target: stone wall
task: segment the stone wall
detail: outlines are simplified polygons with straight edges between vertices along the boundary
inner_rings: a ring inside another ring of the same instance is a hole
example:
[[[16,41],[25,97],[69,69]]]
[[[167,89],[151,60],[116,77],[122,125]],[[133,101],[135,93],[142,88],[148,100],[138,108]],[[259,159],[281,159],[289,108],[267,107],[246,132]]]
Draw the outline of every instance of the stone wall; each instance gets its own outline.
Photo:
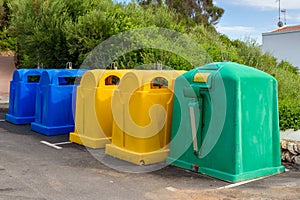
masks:
[[[300,131],[288,130],[281,132],[281,157],[282,161],[284,161],[296,164],[300,166]]]
[[[298,165],[300,165],[300,142],[294,141],[281,140],[281,157],[282,161],[284,161],[297,164]]]

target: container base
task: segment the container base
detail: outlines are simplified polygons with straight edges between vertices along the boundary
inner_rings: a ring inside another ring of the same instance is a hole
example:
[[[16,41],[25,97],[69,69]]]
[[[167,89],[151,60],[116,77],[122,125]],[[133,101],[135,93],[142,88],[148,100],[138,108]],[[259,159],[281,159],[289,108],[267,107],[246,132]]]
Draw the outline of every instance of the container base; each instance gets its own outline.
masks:
[[[34,116],[30,117],[17,117],[13,115],[9,114],[6,114],[5,116],[5,120],[11,123],[18,125],[25,124],[29,124],[35,120],[35,117]]]
[[[222,180],[233,183],[238,182],[254,179],[261,177],[273,175],[281,173],[285,170],[284,166],[272,167],[264,168],[238,174],[231,174],[217,170],[205,167],[197,166],[197,164],[195,164],[176,159],[169,157],[166,160],[167,163],[175,166],[193,171],[213,177]]]
[[[169,154],[170,150],[168,149],[163,149],[152,152],[146,153],[138,153],[130,151],[127,150],[116,146],[116,145],[111,144],[107,144],[106,147],[105,152],[106,154],[129,162],[138,165],[144,165],[153,164],[155,163],[164,162]]]
[[[76,132],[71,132],[70,135],[69,140],[74,143],[75,143],[91,148],[96,149],[101,148],[105,148],[105,145],[111,143],[111,137],[103,138],[93,138],[82,135],[80,135]]]
[[[67,134],[74,131],[74,125],[58,126],[50,126],[52,127],[45,126],[41,124],[40,124],[33,122],[35,123],[31,123],[31,130],[32,130],[36,132],[40,133],[47,136],[53,136],[58,135]]]

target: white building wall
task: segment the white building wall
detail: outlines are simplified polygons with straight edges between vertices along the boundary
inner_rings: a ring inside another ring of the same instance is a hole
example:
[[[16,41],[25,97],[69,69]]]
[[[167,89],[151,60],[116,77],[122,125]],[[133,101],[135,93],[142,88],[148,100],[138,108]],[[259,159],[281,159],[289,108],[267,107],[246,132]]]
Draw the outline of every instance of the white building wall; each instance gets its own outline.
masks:
[[[268,52],[270,53],[278,59],[278,61],[284,60],[288,61],[295,66],[299,67],[300,69],[300,30],[295,31],[275,32],[263,33],[262,36],[262,49],[263,53]]]

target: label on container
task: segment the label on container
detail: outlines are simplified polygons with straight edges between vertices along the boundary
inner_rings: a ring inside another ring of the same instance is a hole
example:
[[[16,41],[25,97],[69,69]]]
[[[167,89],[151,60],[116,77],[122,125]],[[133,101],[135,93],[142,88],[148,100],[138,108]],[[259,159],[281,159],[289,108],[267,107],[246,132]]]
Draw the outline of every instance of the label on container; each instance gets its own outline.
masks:
[[[195,74],[194,78],[194,82],[206,83],[211,73],[203,73],[199,72]]]

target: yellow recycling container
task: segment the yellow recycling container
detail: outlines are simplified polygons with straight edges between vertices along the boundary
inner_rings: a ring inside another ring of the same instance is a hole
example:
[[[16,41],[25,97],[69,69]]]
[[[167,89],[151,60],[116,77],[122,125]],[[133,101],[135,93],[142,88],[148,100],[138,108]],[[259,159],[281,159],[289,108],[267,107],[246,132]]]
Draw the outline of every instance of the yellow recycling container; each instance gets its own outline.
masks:
[[[88,71],[83,75],[80,86],[77,87],[76,104],[75,131],[70,134],[70,141],[79,144],[92,148],[104,148],[106,143],[110,143],[112,130],[112,124],[111,99],[113,91],[123,75],[128,71],[124,70],[103,70],[100,69]]]
[[[112,139],[112,143],[106,145],[106,154],[139,165],[161,162],[165,160],[169,153],[169,147],[172,112],[173,96],[174,82],[177,76],[181,75],[185,71],[165,70],[135,70],[125,74],[117,88],[114,91],[112,99],[113,126]]]

